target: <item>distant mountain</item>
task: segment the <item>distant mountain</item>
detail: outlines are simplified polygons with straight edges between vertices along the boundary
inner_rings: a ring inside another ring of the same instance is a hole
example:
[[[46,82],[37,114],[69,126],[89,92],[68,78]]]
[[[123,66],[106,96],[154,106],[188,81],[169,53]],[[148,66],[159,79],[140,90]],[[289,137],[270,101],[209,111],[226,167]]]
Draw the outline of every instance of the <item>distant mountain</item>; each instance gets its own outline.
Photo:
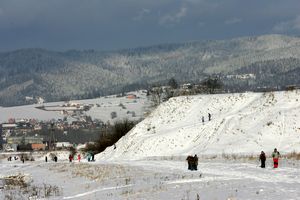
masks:
[[[290,84],[300,84],[300,77],[294,74],[300,70],[300,38],[277,35],[264,35],[266,36],[240,38],[228,40],[191,42],[179,44],[167,44],[109,52],[103,52],[91,50],[80,51],[74,50],[63,52],[57,52],[40,49],[24,49],[11,52],[0,53],[0,104],[5,106],[26,104],[34,102],[37,97],[41,97],[47,101],[53,101],[88,98],[142,88],[157,82],[164,82],[173,77],[180,82],[198,82],[211,75],[220,75],[226,87],[241,90],[245,90],[260,87],[280,87]]]

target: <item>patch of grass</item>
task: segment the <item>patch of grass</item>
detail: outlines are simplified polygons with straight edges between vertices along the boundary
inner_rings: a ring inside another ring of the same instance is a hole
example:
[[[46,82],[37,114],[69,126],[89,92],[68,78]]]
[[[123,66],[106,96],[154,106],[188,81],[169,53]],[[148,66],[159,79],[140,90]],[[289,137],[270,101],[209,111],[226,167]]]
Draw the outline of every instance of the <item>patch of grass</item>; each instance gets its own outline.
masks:
[[[300,153],[298,153],[294,151],[290,153],[285,155],[285,156],[287,159],[291,159],[300,160]]]
[[[3,189],[4,199],[6,200],[23,199],[35,199],[48,198],[52,196],[59,196],[62,194],[62,190],[57,186],[50,185],[46,184],[43,184],[43,186],[39,186],[31,185],[31,178],[23,174],[16,174],[18,175],[13,175],[7,176],[2,178],[4,186]]]

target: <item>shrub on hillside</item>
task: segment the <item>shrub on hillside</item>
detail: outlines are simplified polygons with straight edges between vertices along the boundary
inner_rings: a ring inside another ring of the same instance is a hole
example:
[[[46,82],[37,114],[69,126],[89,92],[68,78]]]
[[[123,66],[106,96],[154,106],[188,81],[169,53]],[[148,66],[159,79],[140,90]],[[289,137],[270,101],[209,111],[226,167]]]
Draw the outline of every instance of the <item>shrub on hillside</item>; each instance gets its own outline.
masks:
[[[114,145],[120,138],[124,136],[135,126],[136,122],[128,120],[129,119],[123,119],[125,120],[117,121],[115,122],[109,130],[108,133],[101,137],[96,141],[92,144],[88,144],[84,150],[86,152],[91,152],[95,154],[103,151],[108,147]]]
[[[117,113],[115,112],[111,112],[111,119],[113,119],[117,117]]]

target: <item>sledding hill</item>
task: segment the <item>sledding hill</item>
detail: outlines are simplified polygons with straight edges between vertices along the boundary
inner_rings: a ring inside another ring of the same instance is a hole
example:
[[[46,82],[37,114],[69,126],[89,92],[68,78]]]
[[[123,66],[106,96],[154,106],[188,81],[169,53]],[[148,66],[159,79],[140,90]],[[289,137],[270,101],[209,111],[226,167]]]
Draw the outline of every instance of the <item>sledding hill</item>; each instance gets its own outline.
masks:
[[[252,154],[256,154],[263,150],[270,153],[276,147],[282,152],[300,151],[300,91],[283,91],[285,92],[227,94],[188,96],[173,98],[158,107],[152,114],[139,124],[116,144],[116,150],[112,147],[107,148],[104,152],[98,155],[98,159],[136,159],[154,156],[175,156],[191,154],[220,154],[224,153],[229,154],[233,153]],[[211,121],[208,121],[208,113],[211,113],[212,117]],[[206,118],[202,124],[202,116]]]

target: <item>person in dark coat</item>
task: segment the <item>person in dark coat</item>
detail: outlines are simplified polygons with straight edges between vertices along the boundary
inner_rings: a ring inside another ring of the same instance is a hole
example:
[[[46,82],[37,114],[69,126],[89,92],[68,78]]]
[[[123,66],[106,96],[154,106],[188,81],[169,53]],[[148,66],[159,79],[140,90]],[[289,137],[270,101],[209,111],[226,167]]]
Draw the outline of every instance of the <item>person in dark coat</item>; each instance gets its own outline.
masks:
[[[211,121],[211,115],[212,114],[208,113],[208,121]]]
[[[193,160],[194,159],[192,155],[191,157],[190,154],[186,159],[188,163],[188,170],[192,170]]]
[[[25,159],[22,154],[21,159],[21,160],[24,164],[25,161]]]
[[[261,168],[265,168],[266,156],[264,152],[265,151],[261,151],[261,153],[259,159],[261,162]]]
[[[192,170],[197,170],[198,162],[198,158],[196,154],[194,155],[196,156],[193,156],[189,155],[186,159],[188,163],[188,170],[194,171]]]
[[[193,170],[197,170],[198,162],[198,158],[196,154],[195,154],[194,158],[193,156],[194,162]]]
[[[45,162],[47,162],[48,158],[47,160],[47,156],[45,156]]]

